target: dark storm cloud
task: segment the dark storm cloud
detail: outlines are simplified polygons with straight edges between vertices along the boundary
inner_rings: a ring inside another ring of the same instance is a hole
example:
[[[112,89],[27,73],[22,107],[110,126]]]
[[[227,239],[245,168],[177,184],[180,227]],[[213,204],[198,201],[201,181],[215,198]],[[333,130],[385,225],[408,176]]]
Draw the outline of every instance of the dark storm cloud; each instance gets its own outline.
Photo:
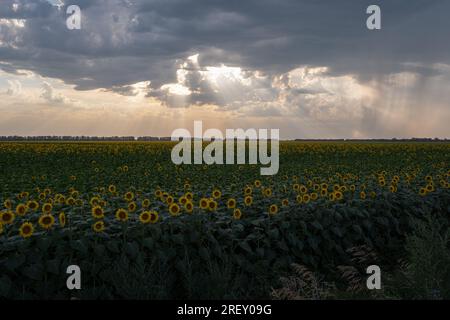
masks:
[[[450,63],[450,44],[448,40],[450,21],[447,16],[450,11],[450,1],[418,0],[379,1],[353,0],[328,1],[318,0],[155,0],[151,1],[131,0],[65,1],[65,4],[78,4],[82,11],[82,30],[68,30],[65,26],[65,6],[61,10],[45,1],[3,0],[0,5],[0,19],[26,19],[24,28],[4,24],[0,24],[0,67],[9,73],[19,69],[28,69],[42,75],[61,79],[81,90],[99,88],[115,88],[150,79],[153,88],[159,88],[163,83],[176,82],[175,71],[178,67],[177,63],[192,54],[200,53],[199,62],[202,66],[225,64],[251,70],[259,70],[270,75],[278,75],[301,65],[327,66],[332,74],[355,74],[363,80],[377,79],[385,74],[405,70],[422,73],[433,72],[427,66],[434,63]],[[365,27],[366,9],[369,4],[380,4],[382,11],[382,31],[370,31]],[[203,96],[193,99],[216,101],[205,92]],[[193,83],[203,86],[199,79],[191,79]]]

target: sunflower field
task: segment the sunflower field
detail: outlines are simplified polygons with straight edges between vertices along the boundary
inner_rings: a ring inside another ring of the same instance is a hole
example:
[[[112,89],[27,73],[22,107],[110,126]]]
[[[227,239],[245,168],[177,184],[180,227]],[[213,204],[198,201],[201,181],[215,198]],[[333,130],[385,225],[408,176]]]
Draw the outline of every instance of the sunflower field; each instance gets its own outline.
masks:
[[[301,264],[339,282],[338,266],[353,264],[351,248],[364,246],[378,253],[372,262],[389,270],[394,269],[405,252],[404,239],[412,229],[412,222],[430,215],[439,221],[440,228],[448,230],[450,223],[450,143],[387,142],[281,142],[280,147],[280,170],[276,176],[260,176],[259,165],[173,165],[170,155],[173,144],[169,142],[1,142],[0,147],[0,297],[10,299],[245,299],[269,298],[272,289],[278,287],[280,276],[288,273],[293,263]],[[82,273],[82,290],[68,290],[66,286],[68,265],[78,265]]]

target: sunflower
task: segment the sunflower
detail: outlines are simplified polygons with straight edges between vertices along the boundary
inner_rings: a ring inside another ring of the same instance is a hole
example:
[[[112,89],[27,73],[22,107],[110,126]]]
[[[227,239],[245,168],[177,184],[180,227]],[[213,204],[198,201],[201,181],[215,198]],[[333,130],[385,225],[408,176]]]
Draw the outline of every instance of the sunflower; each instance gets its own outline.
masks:
[[[283,199],[282,202],[283,207],[284,206],[288,206],[289,204],[289,200],[287,199]]]
[[[271,215],[275,215],[278,211],[278,206],[275,204],[273,204],[269,206],[269,214]]]
[[[162,191],[158,189],[155,191],[155,195],[158,199],[159,198],[162,196]]]
[[[117,190],[115,185],[111,185],[108,187],[108,191],[111,193],[115,193],[116,191]]]
[[[24,204],[19,204],[18,206],[17,204],[16,211],[15,209],[17,215],[21,216],[25,215],[25,214],[28,210],[27,206]]]
[[[66,200],[66,204],[72,206],[76,203],[76,200],[72,197],[68,197]]]
[[[392,193],[396,192],[396,187],[392,185],[389,187],[390,192]]]
[[[199,204],[201,209],[207,209],[208,207],[209,200],[207,198],[203,198],[201,199]]]
[[[178,216],[180,213],[180,208],[178,204],[174,203],[172,203],[169,207],[169,213],[173,216]]]
[[[51,203],[47,202],[42,205],[42,211],[44,214],[48,214],[52,211],[53,205]]]
[[[335,195],[335,193],[333,192],[328,195],[330,201],[335,201],[336,200]]]
[[[130,202],[128,205],[128,211],[130,212],[134,212],[136,210],[137,206],[135,202]]]
[[[100,198],[98,197],[92,197],[90,201],[89,199],[89,204],[94,207],[98,205],[98,203],[100,200]]]
[[[183,196],[179,198],[178,202],[182,205],[183,205],[189,200],[184,196]]]
[[[270,188],[265,188],[264,190],[264,194],[266,197],[270,197],[272,194],[272,189]]]
[[[322,183],[321,185],[321,189],[324,190],[328,190],[328,185],[326,183]]]
[[[185,195],[186,199],[191,200],[193,199],[193,193],[191,192],[187,192]]]
[[[27,206],[30,210],[35,211],[39,208],[39,203],[36,201],[32,200],[27,202]]]
[[[293,190],[297,192],[300,190],[300,185],[297,183],[293,185]]]
[[[314,201],[318,199],[318,194],[315,192],[314,192],[310,194],[310,197],[312,201]]]
[[[212,194],[213,196],[213,198],[218,199],[221,197],[221,191],[217,189],[215,189]]]
[[[121,208],[116,211],[116,215],[115,216],[117,220],[124,222],[128,220],[128,212],[124,209]]]
[[[324,197],[327,196],[328,192],[328,190],[326,189],[321,189],[320,194],[323,198]]]
[[[0,214],[0,224],[12,224],[15,218],[15,214],[11,211],[5,211],[1,213]]]
[[[25,222],[20,226],[19,231],[20,236],[21,236],[24,238],[28,238],[32,236],[34,229],[33,225],[29,222]]]
[[[174,203],[174,199],[173,197],[169,195],[168,197],[167,195],[166,202],[169,206],[170,205],[173,203]]]
[[[105,226],[104,221],[99,221],[95,222],[92,226],[93,230],[98,233],[103,232],[105,228]]]
[[[425,188],[420,188],[419,193],[421,196],[425,196],[427,193],[427,189]]]
[[[218,203],[214,200],[211,199],[208,203],[208,210],[211,211],[216,211],[218,207]]]
[[[342,200],[343,198],[343,193],[340,191],[335,191],[335,196],[336,200]]]
[[[150,214],[150,223],[154,224],[159,220],[159,216],[157,212],[156,211],[152,211]]]
[[[147,211],[142,212],[139,216],[139,219],[141,223],[146,224],[150,223],[151,217],[151,212]]]
[[[300,190],[301,193],[305,193],[309,190],[305,187],[307,186],[301,185],[299,190]]]
[[[374,199],[375,199],[377,195],[375,191],[371,191],[370,193],[370,197]]]
[[[230,209],[234,209],[236,205],[236,200],[234,198],[230,198],[229,200],[228,198],[227,204],[227,208]]]
[[[427,192],[433,192],[435,190],[433,185],[431,184],[429,184],[426,186]]]
[[[103,208],[99,206],[96,206],[91,209],[92,215],[94,218],[99,219],[104,218],[104,212]]]
[[[144,199],[142,202],[142,207],[147,208],[150,206],[150,200],[148,199]]]
[[[257,188],[259,188],[261,185],[261,181],[259,180],[255,180],[254,182],[254,186]]]
[[[251,195],[252,193],[252,188],[249,186],[247,186],[244,190],[244,194],[247,195]]]
[[[303,197],[303,203],[305,203],[305,204],[309,203],[311,198],[309,194],[304,194]]]
[[[361,191],[360,194],[360,199],[362,199],[362,200],[366,199],[366,193],[363,191]]]
[[[302,195],[297,195],[296,198],[297,203],[299,203],[299,204],[303,202],[303,198]]]
[[[3,202],[5,203],[3,203],[5,208],[11,210],[12,208],[12,201],[8,199]]]
[[[184,205],[184,207],[186,211],[186,212],[191,213],[192,213],[194,206],[192,202],[191,201],[187,201]]]
[[[244,199],[244,204],[247,206],[251,206],[253,202],[253,200],[252,196],[246,196]]]
[[[62,228],[64,228],[66,223],[66,216],[64,212],[61,212],[58,217],[59,219],[59,223]]]
[[[50,214],[45,214],[40,216],[39,221],[38,219],[39,224],[42,228],[47,230],[51,228],[55,222],[55,218]]]
[[[233,218],[236,220],[240,220],[242,216],[242,213],[240,209],[239,208],[235,208],[237,209],[234,209],[233,214]]]
[[[124,199],[129,202],[133,200],[134,198],[134,193],[129,191],[130,192],[126,192],[124,195]]]

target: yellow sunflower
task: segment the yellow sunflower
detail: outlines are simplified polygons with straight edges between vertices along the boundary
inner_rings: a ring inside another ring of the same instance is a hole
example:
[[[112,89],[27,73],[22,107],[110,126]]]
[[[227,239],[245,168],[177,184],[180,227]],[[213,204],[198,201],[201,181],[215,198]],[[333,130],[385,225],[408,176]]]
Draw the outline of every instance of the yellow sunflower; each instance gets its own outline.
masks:
[[[12,208],[12,201],[8,199],[3,202],[5,203],[3,203],[5,208],[11,210]]]
[[[17,204],[16,211],[15,209],[17,215],[21,216],[25,215],[28,210],[27,206],[24,204],[19,204],[18,206]]]
[[[158,223],[159,218],[159,214],[155,211],[152,211],[150,214],[150,223],[155,224],[157,221]]]
[[[39,203],[37,201],[31,200],[27,202],[27,206],[30,210],[35,211],[39,208]]]
[[[147,211],[145,211],[140,214],[139,219],[141,223],[146,224],[150,223],[151,219],[151,212]]]
[[[8,224],[12,224],[15,219],[15,214],[11,211],[8,210],[0,213],[0,224],[4,224],[4,225]]]
[[[144,199],[142,202],[142,207],[147,208],[150,206],[150,200],[148,199]]]
[[[40,216],[39,221],[38,219],[39,224],[42,228],[47,230],[51,228],[55,222],[55,218],[50,214],[45,214]]]
[[[178,216],[180,213],[180,208],[178,204],[174,203],[172,203],[169,207],[169,213],[173,216]]]
[[[240,209],[239,208],[235,208],[237,209],[234,209],[233,214],[233,218],[236,220],[240,220],[242,216],[242,213]]]
[[[105,226],[104,221],[99,221],[95,222],[92,226],[93,230],[98,233],[103,232],[105,228]]]
[[[184,205],[184,208],[186,212],[191,213],[193,212],[194,205],[193,204],[191,201],[187,201]]]
[[[64,228],[66,223],[66,217],[64,212],[61,212],[58,217],[59,219],[59,223],[62,228]]]
[[[134,212],[136,210],[137,206],[135,202],[130,202],[128,205],[128,211],[130,212]]]
[[[129,191],[128,193],[127,191],[124,195],[124,198],[125,200],[130,202],[131,201],[134,199],[134,193]]]
[[[20,226],[19,231],[20,236],[24,238],[28,238],[32,236],[34,229],[33,225],[29,222],[25,222]]]
[[[277,214],[278,210],[278,206],[275,204],[271,204],[273,205],[270,205],[269,209],[269,213],[270,215],[274,215]]]
[[[104,218],[104,212],[103,208],[97,205],[91,209],[92,215],[94,218],[99,219]]]
[[[288,206],[289,204],[289,200],[287,199],[283,199],[282,202],[283,207],[284,206]]]
[[[214,200],[211,199],[208,204],[208,210],[211,211],[216,211],[218,207],[218,203]]]
[[[47,202],[48,203],[43,204],[42,209],[43,213],[45,214],[49,214],[52,210],[53,207],[52,204]]]
[[[251,206],[253,202],[253,200],[252,196],[246,196],[244,199],[244,204],[247,206]]]
[[[207,209],[208,207],[209,200],[206,198],[202,198],[199,203],[201,209]]]
[[[117,220],[124,222],[128,220],[128,212],[124,209],[118,209],[115,216]]]
[[[221,197],[221,191],[217,189],[215,189],[212,194],[213,196],[213,198],[218,199]]]
[[[234,209],[236,205],[236,200],[234,198],[230,198],[229,200],[228,198],[227,204],[227,208],[230,209]]]

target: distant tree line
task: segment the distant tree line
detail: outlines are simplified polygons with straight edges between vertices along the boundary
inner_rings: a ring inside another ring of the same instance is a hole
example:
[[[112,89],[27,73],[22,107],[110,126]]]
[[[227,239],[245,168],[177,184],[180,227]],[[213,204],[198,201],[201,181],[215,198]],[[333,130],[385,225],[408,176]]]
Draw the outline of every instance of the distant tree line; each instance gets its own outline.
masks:
[[[125,136],[112,136],[108,137],[88,136],[0,136],[0,141],[170,141],[170,137],[157,137],[147,136],[143,137]]]
[[[139,137],[129,136],[112,136],[108,137],[90,136],[0,136],[0,141],[170,141],[172,137],[165,137],[143,136]],[[431,142],[450,141],[446,138],[442,139],[438,138],[418,138],[402,139],[395,138],[391,139],[293,139],[293,141],[327,141],[331,142],[336,141],[368,141],[391,142],[405,142],[409,141],[418,142]]]

